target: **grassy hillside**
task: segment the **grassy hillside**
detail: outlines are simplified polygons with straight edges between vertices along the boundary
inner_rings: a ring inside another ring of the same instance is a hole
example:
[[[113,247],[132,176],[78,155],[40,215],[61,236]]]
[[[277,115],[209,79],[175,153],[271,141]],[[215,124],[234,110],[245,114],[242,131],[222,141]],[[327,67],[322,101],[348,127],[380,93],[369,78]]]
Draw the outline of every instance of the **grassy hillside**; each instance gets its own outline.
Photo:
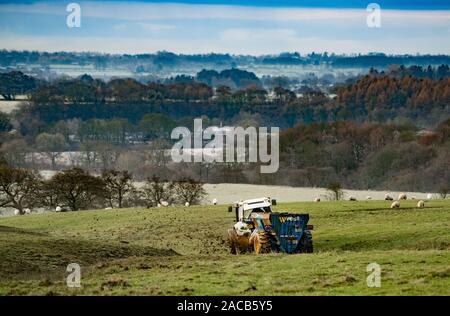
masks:
[[[173,207],[147,210],[143,209],[108,210],[56,213],[5,218],[0,218],[0,295],[21,295],[28,294],[51,295],[104,295],[108,294],[161,295],[317,295],[325,294],[342,295],[382,295],[387,294],[450,295],[450,201],[434,200],[427,203],[425,209],[416,209],[414,200],[403,202],[401,210],[388,209],[390,203],[382,201],[299,203],[280,204],[274,209],[285,211],[301,211],[311,213],[310,224],[314,224],[314,254],[289,255],[283,254],[233,256],[228,254],[225,231],[234,223],[234,214],[227,212],[226,206]],[[72,262],[80,264],[82,268],[82,287],[78,289],[66,288],[66,265]],[[380,288],[368,288],[366,266],[372,262],[380,263],[382,271],[382,283]]]

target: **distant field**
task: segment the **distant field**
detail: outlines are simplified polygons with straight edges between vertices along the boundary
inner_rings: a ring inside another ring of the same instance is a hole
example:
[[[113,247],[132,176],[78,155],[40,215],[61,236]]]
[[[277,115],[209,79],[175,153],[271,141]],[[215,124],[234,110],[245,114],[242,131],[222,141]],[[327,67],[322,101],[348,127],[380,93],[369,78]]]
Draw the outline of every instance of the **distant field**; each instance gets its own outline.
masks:
[[[229,254],[224,231],[233,224],[234,215],[226,211],[226,206],[173,207],[163,208],[86,211],[63,213],[52,213],[0,218],[0,295],[113,295],[117,294],[134,295],[386,295],[450,295],[450,200],[431,200],[424,209],[415,209],[415,201],[403,201],[401,209],[391,210],[388,202],[382,201],[285,203],[275,206],[275,210],[308,212],[315,227],[313,234],[315,254],[286,255],[282,254],[233,256]],[[82,268],[82,287],[78,289],[67,288],[65,283],[67,263],[79,263]],[[366,284],[366,265],[373,262],[381,264],[382,279],[380,288],[369,288]]]
[[[299,187],[272,185],[246,184],[238,183],[217,183],[213,184],[207,183],[204,186],[207,195],[202,203],[210,205],[213,199],[217,199],[219,204],[227,204],[234,203],[242,199],[248,199],[256,197],[270,197],[281,202],[312,201],[318,197],[326,201],[327,191],[325,188]],[[428,193],[424,192],[408,192],[364,190],[352,190],[344,189],[344,199],[348,200],[351,195],[359,200],[366,200],[369,195],[372,200],[384,200],[386,192],[396,199],[400,193],[406,193],[408,198],[414,197],[417,199],[426,199]],[[73,165],[73,161],[79,161],[81,156],[80,152],[64,152],[58,160],[59,164],[69,167]],[[38,153],[34,153],[34,161],[43,161],[49,164],[48,158],[43,155]],[[41,170],[41,175],[48,179],[55,174],[55,171],[49,170]],[[136,186],[141,186],[143,182],[136,182]],[[439,196],[433,192],[433,198]]]
[[[88,74],[95,77],[111,78],[112,77],[133,77],[133,72],[126,69],[117,68],[113,68],[97,69],[92,65],[87,65],[83,66],[77,65],[70,65],[52,64],[50,66],[50,70],[55,72],[60,75],[63,74],[73,77],[80,76],[84,74]]]
[[[17,109],[18,109],[19,105],[23,103],[25,101],[21,100],[17,100],[11,101],[0,100],[0,112],[2,112],[8,114]]]
[[[25,95],[16,95],[15,98],[15,100],[9,101],[3,99],[3,97],[0,97],[0,112],[6,113],[8,114],[12,112],[14,110],[18,109],[19,105],[27,101],[27,96]]]
[[[207,202],[210,203],[214,198],[218,199],[219,203],[233,203],[242,199],[248,199],[256,197],[261,197],[268,196],[282,202],[311,201],[318,197],[325,201],[328,191],[324,188],[315,188],[299,187],[249,184],[227,183],[221,183],[219,184],[205,184],[205,189],[208,195]],[[386,192],[396,199],[401,192],[387,191],[359,190],[350,190],[344,189],[344,200],[352,196],[359,200],[366,200],[369,195],[374,200],[384,200]],[[409,198],[413,196],[418,199],[426,199],[428,193],[414,192],[405,192]]]

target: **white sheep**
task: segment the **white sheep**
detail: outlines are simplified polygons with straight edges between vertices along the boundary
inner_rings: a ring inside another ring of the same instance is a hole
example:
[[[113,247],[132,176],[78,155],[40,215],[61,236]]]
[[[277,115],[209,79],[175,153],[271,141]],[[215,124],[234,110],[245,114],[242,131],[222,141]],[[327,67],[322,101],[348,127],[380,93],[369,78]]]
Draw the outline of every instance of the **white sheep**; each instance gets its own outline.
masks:
[[[354,196],[350,196],[349,199],[349,201],[356,201],[357,200]]]
[[[215,197],[212,201],[213,206],[214,205],[217,205],[218,202],[216,198]]]
[[[385,195],[385,200],[389,200],[392,201],[393,199],[387,192]]]
[[[110,210],[114,208],[111,207],[108,207],[104,208],[104,210]]]
[[[25,208],[24,210],[25,214],[31,214],[31,210],[29,208]]]
[[[16,216],[20,215],[20,211],[17,209],[14,210],[14,215]]]
[[[425,205],[424,201],[423,200],[419,200],[417,204],[418,209],[419,208],[423,208]]]
[[[391,204],[390,208],[393,208],[391,209],[396,208],[400,208],[400,202],[399,201],[395,201]]]
[[[366,196],[367,201],[368,200],[371,200],[373,198],[370,196]]]
[[[161,201],[161,206],[165,207],[169,206],[169,203],[166,201]]]
[[[407,195],[404,193],[400,193],[398,197],[398,200],[406,200],[407,199]]]
[[[157,207],[160,208],[161,206],[161,204],[159,203],[157,203]]]
[[[61,212],[62,210],[63,209],[59,206],[58,205],[55,209],[56,212]]]
[[[433,198],[433,195],[430,193],[427,194],[427,199],[430,200]]]
[[[187,201],[185,204],[185,207],[189,207],[190,205],[189,201],[188,203]]]
[[[319,202],[322,200],[318,197],[316,198],[315,198],[314,202]]]

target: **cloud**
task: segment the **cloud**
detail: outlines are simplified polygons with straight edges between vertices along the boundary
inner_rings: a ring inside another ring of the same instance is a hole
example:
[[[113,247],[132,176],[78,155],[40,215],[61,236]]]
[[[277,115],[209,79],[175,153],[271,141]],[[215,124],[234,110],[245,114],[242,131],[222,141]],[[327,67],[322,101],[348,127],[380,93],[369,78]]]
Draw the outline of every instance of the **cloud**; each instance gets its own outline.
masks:
[[[81,8],[82,15],[86,17],[111,18],[129,20],[199,19],[224,19],[266,21],[302,21],[319,20],[324,21],[332,19],[337,20],[361,19],[367,16],[366,6],[362,4],[360,9],[339,9],[307,8],[261,7],[226,5],[212,5],[169,3],[149,3],[118,1],[114,2],[108,1],[97,2],[91,1],[79,1]],[[5,12],[63,15],[67,15],[65,3],[36,2],[32,4],[0,4],[0,11]],[[450,20],[450,10],[384,10],[381,5],[383,17],[390,19],[406,19],[415,21],[424,20],[432,21],[438,19]]]
[[[265,28],[261,29],[255,28],[231,28],[223,31],[220,35],[220,40],[232,43],[233,42],[245,42],[249,45],[249,42],[254,42],[252,43],[263,41],[266,43],[269,42],[273,44],[280,41],[285,42],[293,39],[296,37],[296,33],[294,29],[279,28],[275,28],[269,29]]]
[[[224,30],[221,35],[221,40],[226,41],[245,41],[251,38],[251,30],[249,29],[235,28]]]
[[[117,24],[113,26],[113,29],[118,30],[123,30],[127,29],[127,25],[125,24]]]
[[[149,31],[154,34],[161,33],[162,31],[175,29],[175,27],[174,25],[164,24],[144,23],[140,23],[140,27],[145,30]]]
[[[186,53],[225,52],[239,54],[266,54],[287,51],[309,52],[314,51],[326,51],[340,53],[361,53],[373,51],[383,51],[389,53],[448,53],[450,49],[447,30],[450,23],[450,11],[419,11],[381,10],[382,27],[378,29],[369,29],[366,24],[367,11],[364,5],[359,9],[332,9],[260,7],[163,3],[80,1],[83,28],[77,29],[67,29],[61,16],[67,16],[64,2],[38,2],[26,5],[14,4],[0,4],[0,48],[17,49],[96,51],[119,53],[129,53],[152,52],[163,50]],[[176,28],[177,32],[168,32]]]

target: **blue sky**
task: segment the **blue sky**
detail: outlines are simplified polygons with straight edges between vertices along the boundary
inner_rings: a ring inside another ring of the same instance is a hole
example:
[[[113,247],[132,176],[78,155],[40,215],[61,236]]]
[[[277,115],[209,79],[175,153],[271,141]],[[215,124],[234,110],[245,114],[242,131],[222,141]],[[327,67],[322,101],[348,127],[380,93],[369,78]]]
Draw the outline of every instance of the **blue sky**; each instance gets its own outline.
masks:
[[[321,8],[360,8],[361,6],[365,6],[370,2],[362,0],[341,0],[337,1],[329,0],[177,0],[137,0],[134,2],[149,3],[171,3],[194,4],[221,5],[234,5],[247,6],[270,7],[298,7]],[[382,5],[386,9],[397,9],[414,10],[423,9],[428,10],[432,9],[436,10],[441,9],[450,9],[450,1],[446,0],[384,0],[376,2]],[[4,0],[0,0],[0,3],[26,3],[30,4],[40,2],[35,0],[20,0],[16,1]],[[52,0],[46,2],[61,2],[61,0]],[[120,0],[110,0],[110,2],[124,2]],[[98,2],[103,2],[99,0],[92,0]]]
[[[0,48],[51,51],[93,51],[113,53],[140,53],[166,50],[181,53],[197,53],[220,52],[236,54],[272,54],[288,51],[308,52],[365,53],[370,52],[403,53],[450,53],[450,1],[391,1],[356,1],[344,0],[338,1],[316,0],[307,1],[279,0],[230,0],[136,1],[132,2],[118,1],[73,1],[0,1]],[[76,2],[81,5],[81,28],[68,28],[66,24],[66,4]],[[368,14],[366,7],[369,2],[377,2],[381,7],[381,28],[368,28],[366,21]]]

